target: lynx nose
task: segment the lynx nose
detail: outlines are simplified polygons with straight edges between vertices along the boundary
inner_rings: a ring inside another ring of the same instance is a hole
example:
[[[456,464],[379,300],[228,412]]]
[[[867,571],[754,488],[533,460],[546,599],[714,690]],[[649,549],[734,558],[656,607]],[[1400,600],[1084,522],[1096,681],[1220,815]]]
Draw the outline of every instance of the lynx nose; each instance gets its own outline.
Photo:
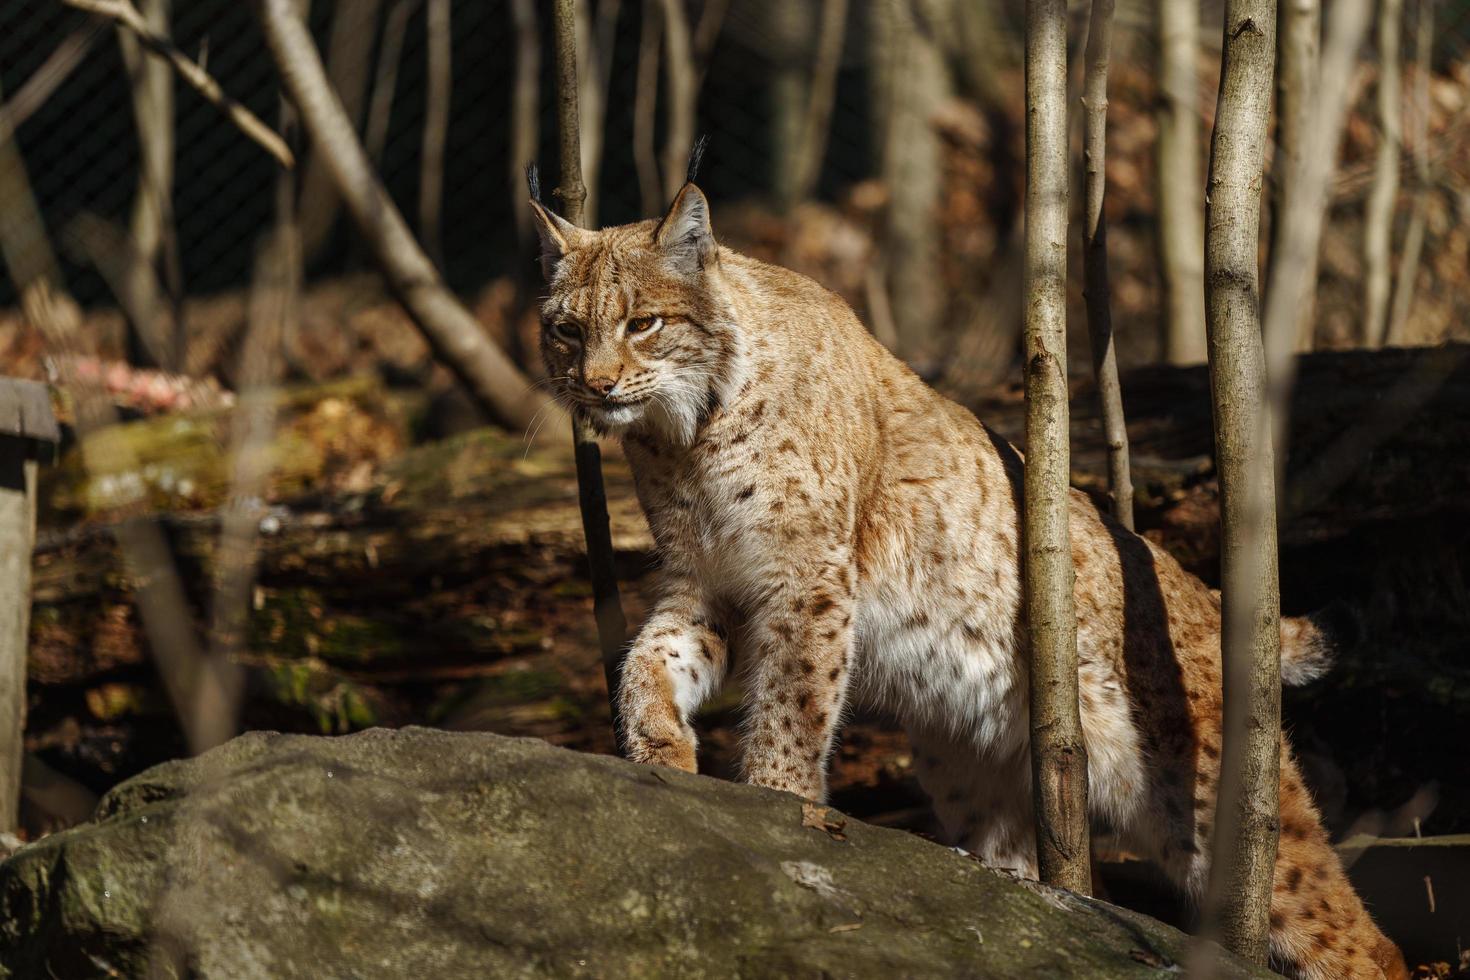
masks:
[[[584,382],[587,387],[600,396],[606,397],[616,385],[619,379],[619,375],[600,375],[587,377]]]

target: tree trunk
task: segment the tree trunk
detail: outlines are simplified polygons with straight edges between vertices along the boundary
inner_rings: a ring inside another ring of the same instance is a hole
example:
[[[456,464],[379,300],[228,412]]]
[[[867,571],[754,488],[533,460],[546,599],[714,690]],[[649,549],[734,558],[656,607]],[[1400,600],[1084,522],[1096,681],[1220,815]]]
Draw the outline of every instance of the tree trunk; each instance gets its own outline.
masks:
[[[1199,48],[1199,7],[1195,0],[1157,0],[1160,104],[1158,119],[1158,229],[1164,304],[1162,348],[1165,360],[1174,364],[1195,364],[1206,360],[1204,296],[1202,203],[1200,175],[1197,55]]]
[[[426,98],[421,157],[419,212],[420,233],[428,253],[438,268],[444,270],[442,215],[444,188],[444,161],[452,93],[452,37],[450,0],[426,0],[426,47],[427,65]]]
[[[848,5],[847,0],[824,0],[817,40],[817,51],[810,78],[798,149],[795,155],[791,203],[798,203],[810,197],[817,186],[826,149],[845,37]]]
[[[799,200],[798,188],[807,110],[811,97],[811,63],[816,31],[817,4],[768,0],[757,8],[768,31],[763,53],[769,60],[769,129],[772,146],[770,166],[775,205],[785,213]]]
[[[129,78],[139,152],[138,179],[130,222],[132,249],[123,288],[135,321],[131,326],[139,343],[131,353],[144,356],[142,363],[178,372],[183,370],[185,328],[180,308],[182,290],[180,265],[172,211],[174,167],[174,81],[172,67],[162,59],[148,56],[132,31],[119,27],[119,41]],[[158,36],[169,37],[171,0],[143,0],[138,9],[148,27]],[[159,294],[160,272],[171,295],[167,307]],[[168,320],[174,321],[171,334],[163,329]]]
[[[1273,287],[1275,255],[1281,249],[1299,189],[1293,185],[1292,174],[1299,172],[1313,112],[1318,99],[1321,0],[1280,0],[1278,15],[1278,65],[1276,85],[1277,120],[1271,231],[1271,261],[1266,282],[1268,295]],[[1313,253],[1306,264],[1296,271],[1309,285],[1302,305],[1293,343],[1297,350],[1310,350],[1314,342],[1314,298],[1317,275],[1317,255]]]
[[[641,16],[640,42],[637,62],[635,100],[633,110],[633,151],[644,217],[651,217],[659,214],[664,205],[655,138],[658,81],[663,27],[661,14],[655,9],[657,0],[644,0]]]
[[[943,176],[938,138],[931,121],[951,90],[940,43],[918,20],[915,5],[905,0],[879,0],[870,7],[873,70],[875,130],[882,173],[889,195],[879,235],[887,260],[888,290],[899,341],[898,353],[925,374],[934,371],[941,353],[939,327],[945,300],[936,272],[939,262],[939,226],[936,213]]]
[[[336,0],[326,59],[329,88],[340,103],[350,126],[354,131],[362,121],[372,53],[377,32],[378,14],[382,0]],[[332,230],[341,202],[329,162],[314,154],[307,162],[300,190],[301,222],[304,260],[308,262],[321,250]]]
[[[603,665],[615,733],[621,730],[617,702],[618,678],[626,635],[626,623],[620,600],[599,446],[590,422],[578,412],[572,412],[579,497]],[[579,226],[586,194],[582,179],[579,128],[576,47],[573,0],[556,0],[553,12],[560,153],[560,184],[556,192],[562,203],[565,218]]]
[[[1317,258],[1328,206],[1329,186],[1347,114],[1351,80],[1365,31],[1371,0],[1337,0],[1319,73],[1315,68],[1306,82],[1314,96],[1303,105],[1293,105],[1303,125],[1293,134],[1294,150],[1277,178],[1285,208],[1275,213],[1263,327],[1267,375],[1270,392],[1270,413],[1274,426],[1274,453],[1279,474],[1283,473],[1288,454],[1287,416],[1296,367],[1295,351],[1301,324],[1310,317],[1315,289]],[[1279,51],[1289,46],[1278,38]]]
[[[1134,526],[1129,450],[1111,319],[1105,211],[1107,87],[1114,0],[1092,0],[1086,55],[1086,76],[1083,101],[1085,112],[1084,151],[1085,179],[1085,207],[1083,233],[1084,287],[1091,351],[1108,448],[1108,481],[1112,515],[1131,531]]]
[[[1412,303],[1425,235],[1430,188],[1429,135],[1430,92],[1429,81],[1432,65],[1434,10],[1433,0],[1419,0],[1416,30],[1416,64],[1413,129],[1413,158],[1415,178],[1414,205],[1405,239],[1396,281],[1386,343],[1402,346],[1406,339],[1406,327]]]
[[[1207,327],[1217,466],[1221,500],[1222,651],[1224,722],[1221,773],[1206,922],[1217,923],[1224,947],[1256,963],[1266,962],[1270,900],[1278,838],[1280,741],[1279,599],[1273,469],[1258,289],[1259,226],[1266,132],[1272,93],[1276,19],[1273,0],[1226,0],[1222,70],[1211,151],[1206,220]]]
[[[689,23],[681,0],[661,0],[666,53],[664,63],[668,100],[666,132],[662,166],[664,201],[671,201],[685,181],[687,159],[695,137],[697,91],[698,85]]]
[[[1069,522],[1069,425],[1066,342],[1066,265],[1068,208],[1067,31],[1065,0],[1033,0],[1027,5],[1025,74],[1027,166],[1025,268],[1025,385],[1027,450],[1024,483],[1025,606],[1030,642],[1030,730],[1039,871],[1044,882],[1085,894],[1091,885],[1087,803],[1087,766],[1078,705],[1078,669]]]
[[[386,17],[364,132],[364,145],[370,162],[375,169],[380,169],[390,127],[392,108],[408,22],[422,0],[395,0]],[[517,187],[521,179],[518,171]]]
[[[450,367],[474,398],[493,416],[516,428],[527,428],[547,399],[531,391],[529,382],[503,352],[486,337],[480,324],[445,286],[435,268],[414,239],[403,218],[374,174],[346,113],[330,87],[318,53],[291,0],[256,0],[255,10],[286,91],[296,105],[304,127],[379,264],[389,286],[423,334],[437,358]]]
[[[590,0],[577,0],[575,7],[575,24],[577,35],[577,59],[583,70],[578,72],[582,167],[587,196],[584,208],[584,221],[590,227],[596,227],[598,222],[600,175],[605,137],[604,131],[617,20],[621,0],[602,0],[597,6],[595,21],[590,8]]]
[[[1364,239],[1364,342],[1370,346],[1381,346],[1385,340],[1390,293],[1393,228],[1400,181],[1400,149],[1402,124],[1400,51],[1403,0],[1380,0],[1376,32],[1379,58],[1377,101],[1379,136],[1373,181],[1365,212]]]

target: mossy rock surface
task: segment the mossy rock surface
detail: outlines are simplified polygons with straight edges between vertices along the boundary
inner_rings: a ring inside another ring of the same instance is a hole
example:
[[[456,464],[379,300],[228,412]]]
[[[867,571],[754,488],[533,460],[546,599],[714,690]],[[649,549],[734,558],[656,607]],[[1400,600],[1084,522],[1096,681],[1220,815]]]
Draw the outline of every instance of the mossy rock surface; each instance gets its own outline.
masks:
[[[1178,971],[1188,940],[1177,931],[1134,913],[1014,881],[954,851],[910,835],[848,820],[837,834],[804,824],[802,800],[783,794],[490,735],[378,729],[341,739],[252,733],[196,760],[165,764],[121,785],[102,800],[95,822],[43,839],[0,865],[0,971],[11,977],[178,976],[217,978],[560,977],[1159,977]],[[1269,976],[1234,960],[1224,961],[1219,977]]]

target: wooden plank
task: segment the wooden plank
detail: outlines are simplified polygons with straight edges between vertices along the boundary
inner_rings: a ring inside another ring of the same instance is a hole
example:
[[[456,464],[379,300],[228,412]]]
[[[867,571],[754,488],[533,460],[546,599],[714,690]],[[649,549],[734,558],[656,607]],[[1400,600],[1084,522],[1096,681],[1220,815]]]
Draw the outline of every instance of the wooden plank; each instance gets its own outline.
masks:
[[[0,434],[16,436],[53,444],[60,443],[60,432],[53,410],[48,386],[40,382],[11,378],[0,378]]]
[[[30,447],[21,439],[0,434],[0,830],[12,830],[17,824],[26,700],[26,669],[30,606],[31,564],[35,516],[36,463],[30,459]]]

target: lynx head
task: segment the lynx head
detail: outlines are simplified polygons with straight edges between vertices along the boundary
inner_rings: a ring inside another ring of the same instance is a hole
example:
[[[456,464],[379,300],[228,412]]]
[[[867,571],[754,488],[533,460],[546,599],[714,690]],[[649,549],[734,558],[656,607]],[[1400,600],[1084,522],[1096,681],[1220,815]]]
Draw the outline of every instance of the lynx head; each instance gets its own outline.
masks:
[[[577,228],[532,200],[532,206],[542,245],[542,264],[549,288],[542,310],[541,352],[557,399],[572,411],[583,413],[601,432],[617,435],[640,428],[678,443],[690,442],[702,421],[718,405],[733,371],[735,340],[732,313],[721,276],[719,250],[711,231],[708,202],[696,185],[686,184],[662,219],[592,231]]]

